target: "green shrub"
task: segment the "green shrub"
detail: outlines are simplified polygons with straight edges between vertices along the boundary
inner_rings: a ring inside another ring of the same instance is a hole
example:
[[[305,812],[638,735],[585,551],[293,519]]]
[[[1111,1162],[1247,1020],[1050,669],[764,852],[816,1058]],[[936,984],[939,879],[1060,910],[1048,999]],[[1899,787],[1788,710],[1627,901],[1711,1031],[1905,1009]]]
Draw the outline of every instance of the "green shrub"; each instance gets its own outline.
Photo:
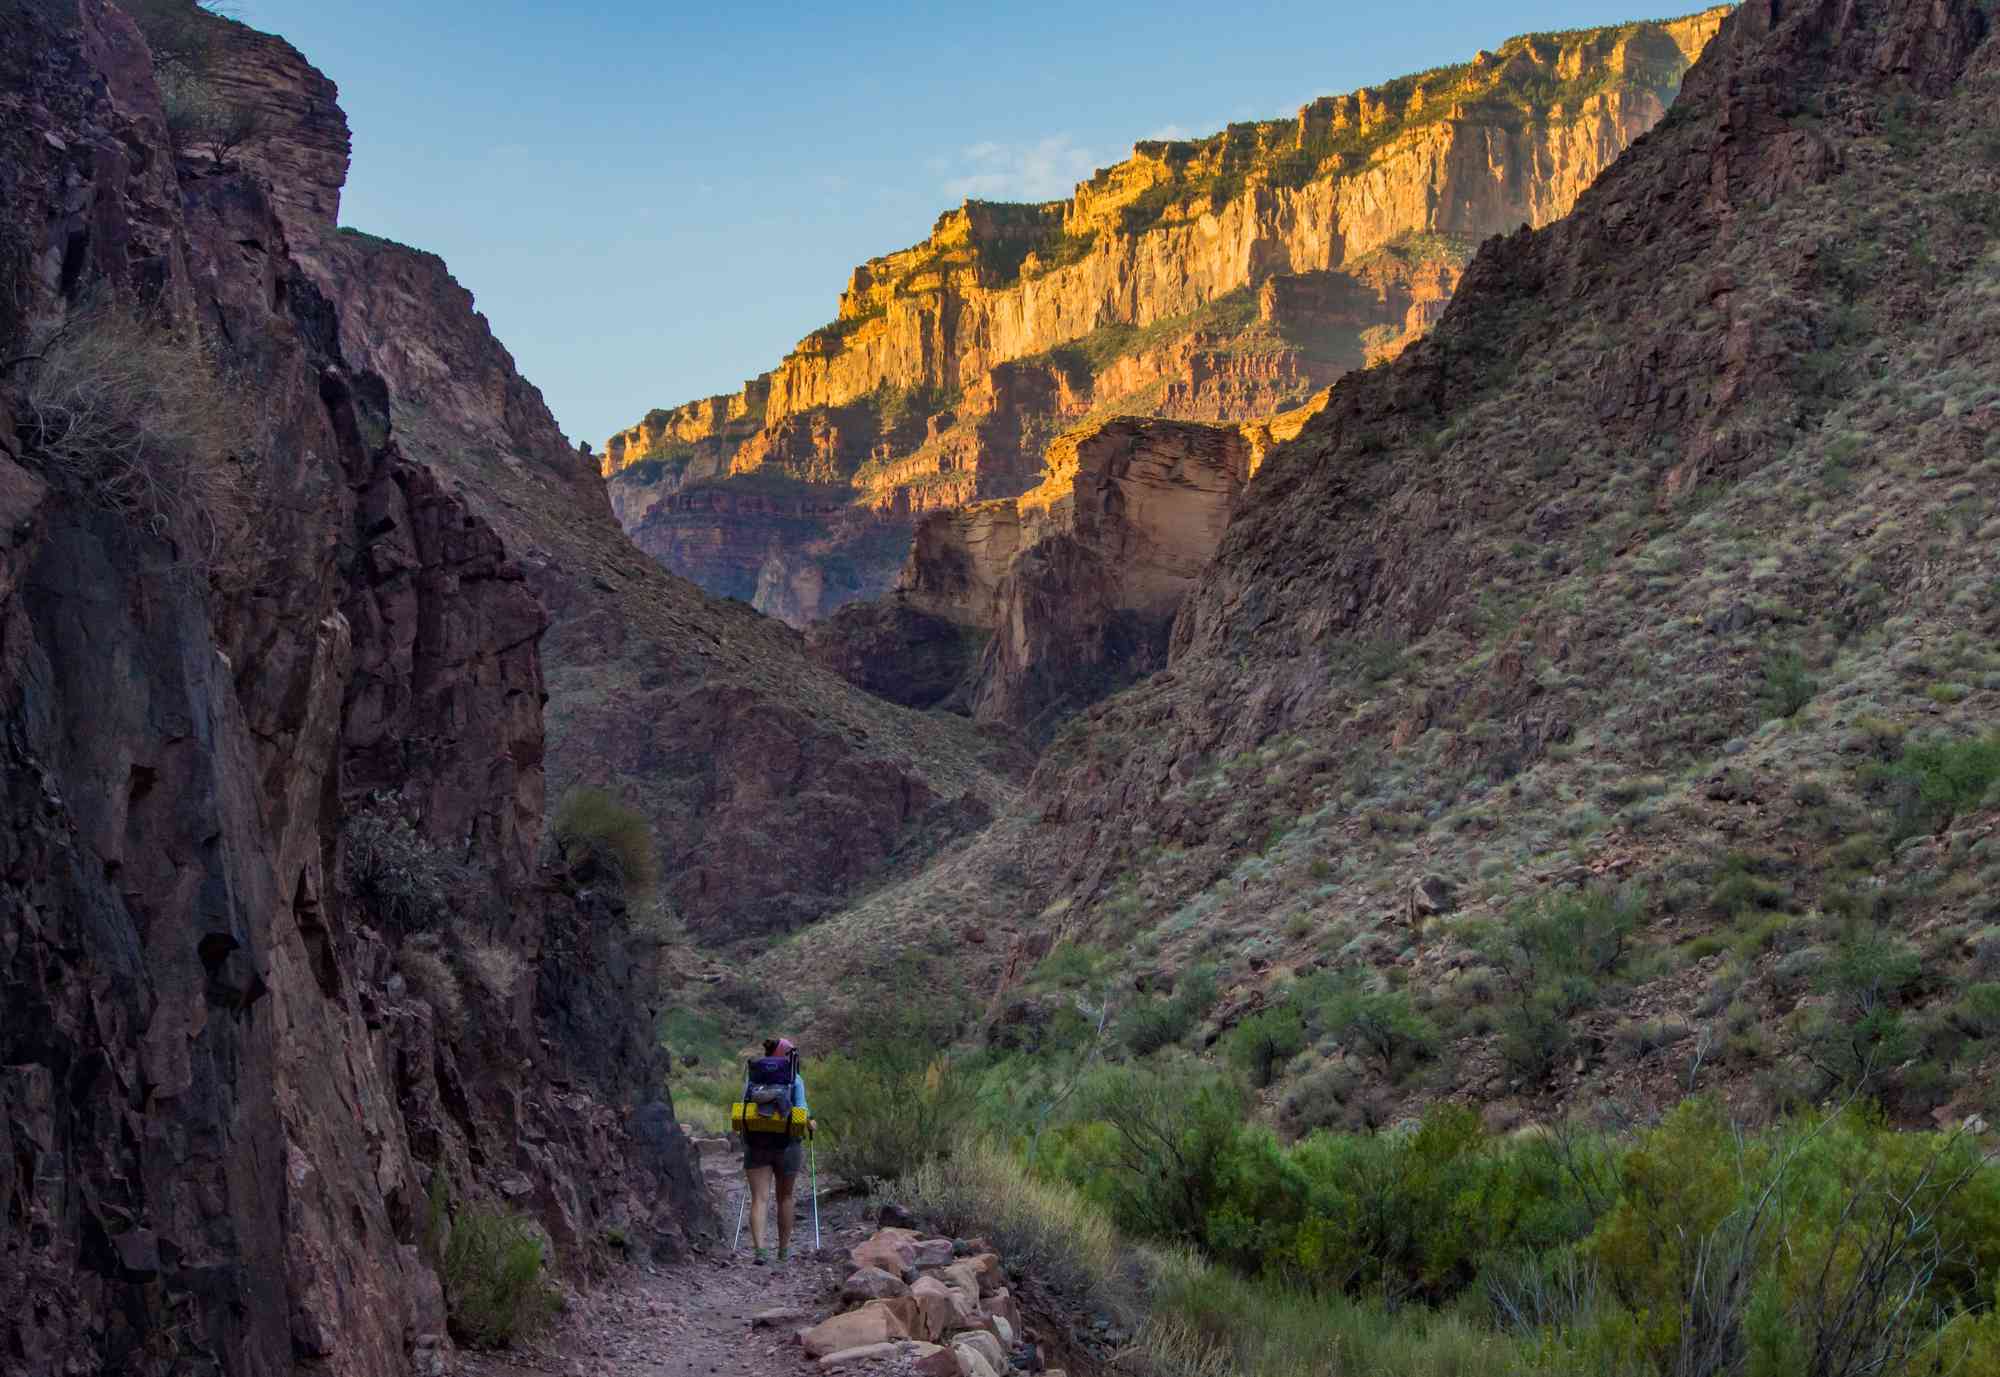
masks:
[[[1682,1104],[1622,1157],[1617,1199],[1588,1242],[1609,1287],[1631,1314],[1631,1338],[1662,1372],[1746,1371],[1781,1375],[1902,1371],[1940,1321],[1988,1299],[2000,1256],[2000,1180],[1974,1144],[1962,1138],[1900,1133],[1855,1110],[1816,1124],[1799,1122],[1751,1137],[1729,1122],[1716,1101],[1701,1099]],[[1736,1357],[1725,1367],[1702,1360],[1717,1353]]]
[[[1810,1062],[1833,1084],[1849,1088],[1862,1088],[1909,1056],[1916,1041],[1897,1005],[1922,973],[1919,954],[1896,935],[1876,925],[1864,923],[1836,944],[1816,973],[1815,984],[1828,998],[1806,1027],[1802,1050]]]
[[[541,1328],[556,1313],[558,1297],[545,1271],[543,1236],[535,1222],[522,1214],[468,1205],[452,1216],[443,1244],[440,1269],[451,1335],[461,1343],[480,1348],[505,1347]]]
[[[2000,983],[1982,982],[1968,986],[1950,1010],[1950,1019],[1970,1037],[1984,1038],[2000,1034]]]
[[[1098,948],[1065,940],[1057,943],[1037,966],[1033,978],[1038,981],[1066,988],[1088,987],[1094,984],[1106,962],[1106,954]]]
[[[1399,1078],[1413,1062],[1436,1057],[1442,1039],[1436,1026],[1415,1010],[1406,991],[1364,992],[1356,988],[1338,996],[1325,1015],[1328,1029],[1344,1042],[1376,1058],[1391,1079]]]
[[[651,828],[643,814],[619,801],[604,789],[580,785],[569,790],[561,799],[551,823],[552,836],[566,864],[572,867],[594,866],[617,881],[628,895],[648,893],[657,881],[657,863]]]
[[[849,1054],[819,1059],[808,1075],[809,1100],[831,1171],[856,1185],[873,1186],[902,1178],[930,1161],[949,1156],[965,1136],[974,1114],[978,1089],[975,1078],[945,1050],[951,1040],[938,1029],[891,1017],[852,1034]]]
[[[1304,1022],[1299,1010],[1288,1004],[1262,1011],[1243,1020],[1225,1039],[1224,1049],[1229,1059],[1248,1074],[1253,1085],[1262,1088],[1270,1084],[1279,1068],[1304,1048],[1306,1041]]]
[[[1243,1128],[1245,1101],[1240,1086],[1193,1063],[1167,1068],[1103,1067],[1085,1080],[1073,1102],[1072,1118],[1046,1141],[1043,1159],[1048,1170],[1068,1180],[1107,1210],[1120,1228],[1138,1236],[1197,1244],[1218,1186],[1223,1158]]]
[[[1767,656],[1762,669],[1763,687],[1759,702],[1764,718],[1791,719],[1818,693],[1818,684],[1809,674],[1803,657],[1797,651],[1783,651]]]
[[[1135,1002],[1119,1020],[1118,1037],[1135,1055],[1146,1056],[1179,1042],[1189,1034],[1213,1006],[1217,992],[1215,970],[1208,965],[1195,968],[1182,976],[1178,987],[1170,998],[1149,997]]]
[[[1529,1085],[1538,1085],[1547,1080],[1573,1045],[1573,1035],[1566,1016],[1552,1001],[1531,999],[1508,1008],[1500,1017],[1499,1051],[1503,1062],[1511,1073]]]
[[[1956,741],[1930,741],[1907,746],[1899,762],[1891,766],[1874,768],[1870,773],[1873,782],[1885,786],[1895,823],[1894,840],[1945,829],[1959,814],[2000,801],[2000,732],[1981,738]]]

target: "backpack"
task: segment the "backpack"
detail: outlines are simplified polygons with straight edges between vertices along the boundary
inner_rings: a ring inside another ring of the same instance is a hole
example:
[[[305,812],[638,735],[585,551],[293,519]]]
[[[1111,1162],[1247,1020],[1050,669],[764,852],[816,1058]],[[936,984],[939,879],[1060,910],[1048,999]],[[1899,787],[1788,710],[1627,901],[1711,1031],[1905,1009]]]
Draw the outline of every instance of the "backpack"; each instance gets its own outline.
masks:
[[[748,1066],[749,1100],[758,1107],[758,1117],[778,1117],[788,1122],[792,1108],[793,1090],[796,1074],[796,1062],[794,1057],[769,1056],[750,1059]]]
[[[747,1098],[732,1111],[732,1129],[764,1139],[798,1137],[805,1133],[804,1112],[793,1103],[793,1094],[799,1059],[795,1052],[787,1056],[769,1056],[750,1059],[747,1066]]]

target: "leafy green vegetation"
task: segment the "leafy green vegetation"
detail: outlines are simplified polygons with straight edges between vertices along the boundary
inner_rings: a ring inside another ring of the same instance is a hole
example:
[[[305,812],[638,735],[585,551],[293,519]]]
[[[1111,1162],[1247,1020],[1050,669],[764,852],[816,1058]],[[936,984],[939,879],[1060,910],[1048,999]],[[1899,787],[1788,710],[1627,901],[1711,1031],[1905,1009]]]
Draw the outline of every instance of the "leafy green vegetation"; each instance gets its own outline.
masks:
[[[559,1299],[547,1274],[543,1232],[530,1217],[511,1211],[467,1204],[450,1216],[438,1260],[451,1334],[459,1342],[475,1348],[507,1347],[541,1329],[555,1314]]]
[[[625,804],[600,787],[578,786],[567,792],[558,804],[550,824],[551,834],[567,865],[593,865],[619,883],[630,896],[649,892],[657,880],[657,864],[651,827],[643,814]]]
[[[816,1060],[808,1078],[808,1092],[830,1171],[855,1183],[892,1182],[952,1153],[962,1143],[978,1090],[976,1082],[948,1051],[951,1031],[915,1015],[883,1015],[852,1031],[842,1054]]]
[[[1936,740],[1909,744],[1894,765],[1873,767],[1867,774],[1871,783],[1886,793],[1895,822],[1894,840],[1946,828],[1957,815],[1975,808],[2000,803],[2000,732],[1983,737],[1956,741]]]
[[[1900,1133],[1856,1106],[1751,1132],[1729,1121],[1718,1100],[1688,1099],[1655,1126],[1625,1138],[1580,1130],[1495,1138],[1463,1106],[1437,1105],[1416,1125],[1381,1134],[1314,1133],[1289,1146],[1243,1116],[1242,1089],[1190,1063],[1169,1070],[1099,1067],[1043,1142],[1032,1167],[989,1144],[970,1148],[905,1180],[905,1194],[944,1228],[966,1232],[999,1217],[1023,1254],[1060,1270],[1064,1287],[1104,1296],[1104,1308],[1146,1307],[1140,1345],[1165,1372],[1293,1374],[1502,1372],[1645,1377],[1746,1371],[1796,1377],[1829,1373],[1973,1371],[2000,1352],[2000,1169],[1965,1135]],[[1112,1296],[1118,1242],[1102,1233],[1106,1220],[1127,1235],[1186,1250],[1150,1255],[1141,1293]]]

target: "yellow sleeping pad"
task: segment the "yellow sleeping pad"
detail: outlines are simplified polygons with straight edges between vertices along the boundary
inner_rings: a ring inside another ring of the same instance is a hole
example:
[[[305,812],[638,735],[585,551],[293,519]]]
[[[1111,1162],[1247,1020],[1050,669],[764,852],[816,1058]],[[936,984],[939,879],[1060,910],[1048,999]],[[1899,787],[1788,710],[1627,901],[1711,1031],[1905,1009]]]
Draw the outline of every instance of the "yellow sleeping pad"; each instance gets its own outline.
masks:
[[[782,1115],[760,1113],[760,1107],[753,1103],[739,1101],[731,1105],[730,1130],[739,1133],[751,1132],[786,1135],[795,1138],[804,1138],[808,1130],[808,1116],[803,1106],[790,1109],[789,1119]]]

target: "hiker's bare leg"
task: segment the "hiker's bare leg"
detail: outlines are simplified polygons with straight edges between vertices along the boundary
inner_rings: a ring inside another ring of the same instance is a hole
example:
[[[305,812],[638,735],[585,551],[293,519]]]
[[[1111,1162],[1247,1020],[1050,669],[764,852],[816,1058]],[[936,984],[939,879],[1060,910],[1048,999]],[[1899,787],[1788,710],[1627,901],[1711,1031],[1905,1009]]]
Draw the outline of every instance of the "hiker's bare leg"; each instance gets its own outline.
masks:
[[[776,1185],[776,1193],[778,1241],[781,1251],[789,1249],[793,1225],[793,1212],[794,1190],[798,1177],[794,1175],[778,1175]]]
[[[750,1226],[753,1246],[758,1249],[766,1247],[766,1209],[771,1197],[774,1173],[771,1167],[746,1168],[745,1172],[751,1194],[750,1207]]]

